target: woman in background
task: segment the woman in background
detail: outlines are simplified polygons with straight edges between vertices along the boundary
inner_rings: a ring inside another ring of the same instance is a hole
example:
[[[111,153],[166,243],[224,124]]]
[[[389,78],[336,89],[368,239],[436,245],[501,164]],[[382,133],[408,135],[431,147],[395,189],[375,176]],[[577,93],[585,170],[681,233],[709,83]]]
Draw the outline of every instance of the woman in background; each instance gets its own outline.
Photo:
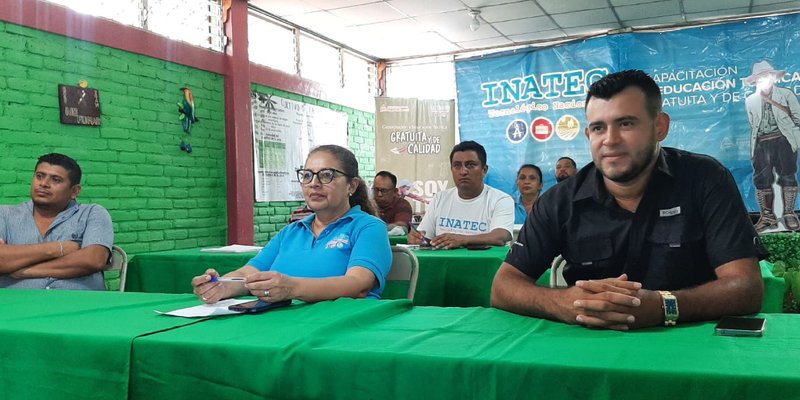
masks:
[[[217,271],[209,268],[204,274],[191,279],[195,294],[205,303],[214,303],[223,299],[251,294],[267,302],[295,299],[311,302],[347,297],[358,298],[380,298],[391,263],[391,252],[385,224],[375,216],[375,211],[369,200],[366,186],[358,171],[358,163],[352,152],[340,146],[324,145],[311,150],[304,167],[296,172],[306,203],[314,213],[284,228],[252,259],[244,266],[224,276],[228,277],[246,277],[245,283],[216,281]]]
[[[538,199],[543,186],[541,169],[537,166],[532,164],[524,164],[519,169],[517,173],[517,186],[521,196],[515,201],[515,224],[523,224],[527,217],[528,213],[532,210],[533,206]]]

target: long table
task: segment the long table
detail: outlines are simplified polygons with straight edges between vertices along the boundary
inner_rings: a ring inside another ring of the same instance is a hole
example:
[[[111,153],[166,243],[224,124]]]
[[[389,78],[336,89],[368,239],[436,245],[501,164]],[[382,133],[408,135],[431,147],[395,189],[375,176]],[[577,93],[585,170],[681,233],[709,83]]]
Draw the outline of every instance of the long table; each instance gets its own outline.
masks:
[[[487,250],[456,249],[452,250],[425,250],[415,251],[420,267],[414,304],[424,306],[472,307],[489,307],[491,286],[495,273],[504,260],[509,248],[504,247],[493,247]],[[126,290],[131,291],[163,293],[191,293],[190,278],[203,273],[208,268],[213,267],[223,274],[234,270],[249,261],[256,253],[214,253],[202,252],[198,249],[187,249],[140,254],[134,256],[129,265]],[[785,280],[773,276],[767,262],[761,262],[761,270],[765,285],[765,293],[762,305],[762,312],[782,312]],[[537,282],[542,285],[547,285],[549,281],[549,270]]]
[[[487,250],[469,250],[465,249],[416,251],[420,267],[414,304],[432,306],[488,307],[491,286],[494,275],[504,259],[509,248],[503,247],[494,247]],[[251,259],[257,253],[215,253],[203,252],[198,249],[178,250],[138,254],[129,262],[126,291],[162,293],[190,293],[192,289],[190,283],[192,277],[202,274],[207,268],[214,267],[222,274],[235,270]]]
[[[258,252],[232,253],[221,253],[203,252],[200,248],[143,253],[133,256],[129,262],[127,273],[126,291],[157,293],[192,293],[191,280],[194,276],[203,274],[207,268],[215,268],[221,275],[230,272],[246,264]]]
[[[125,399],[128,394],[131,348],[134,339],[143,335],[171,329],[193,323],[193,320],[161,317],[153,309],[176,309],[196,304],[196,300],[186,296],[155,294],[81,291],[0,289],[0,395],[0,399]]]
[[[363,300],[343,299],[312,304],[299,303],[263,314],[199,319],[186,319],[155,315],[154,309],[165,311],[198,304],[190,294],[167,294],[26,290],[1,290],[0,299],[0,398],[48,399],[180,399],[217,398],[256,399],[399,399],[422,398],[462,399],[597,398],[622,399],[769,399],[790,397],[800,392],[800,316],[791,314],[762,314],[768,324],[763,338],[714,336],[714,323],[682,323],[673,328],[657,327],[630,332],[596,330],[516,315],[495,309],[467,308],[413,307],[408,300]]]
[[[800,392],[800,319],[797,315],[767,314],[767,332],[763,338],[723,337],[714,335],[714,323],[682,324],[673,328],[659,327],[627,333],[590,329],[515,315],[495,309],[469,308],[411,307],[407,301],[373,301],[344,299],[310,305],[299,305],[263,315],[221,318],[137,339],[133,347],[131,399],[195,399],[199,398],[274,399],[406,399],[425,398],[458,399],[655,399],[775,399]]]
[[[508,251],[508,247],[493,247],[486,250],[468,250],[463,248],[450,250],[420,250],[415,252],[419,262],[419,274],[414,301],[414,305],[433,306],[464,307],[489,307],[492,282],[495,274],[504,260]]]

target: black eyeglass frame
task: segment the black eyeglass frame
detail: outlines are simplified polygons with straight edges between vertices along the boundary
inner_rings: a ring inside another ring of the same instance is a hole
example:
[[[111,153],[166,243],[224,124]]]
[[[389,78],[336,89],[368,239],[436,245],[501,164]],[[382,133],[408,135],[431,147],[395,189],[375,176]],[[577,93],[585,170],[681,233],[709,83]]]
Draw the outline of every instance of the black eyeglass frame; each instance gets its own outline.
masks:
[[[315,172],[311,170],[307,169],[296,169],[297,177],[298,181],[302,184],[310,184],[316,175],[318,181],[322,184],[328,184],[332,182],[337,176],[337,174],[343,176],[350,178],[353,178],[353,176],[349,175],[344,172],[334,168],[324,168]],[[319,174],[324,172],[332,172],[330,180],[324,180]],[[306,181],[303,177],[306,172],[311,173],[310,178]]]
[[[387,195],[397,190],[396,188],[392,188],[386,189],[382,188],[372,187],[371,189],[374,194]]]

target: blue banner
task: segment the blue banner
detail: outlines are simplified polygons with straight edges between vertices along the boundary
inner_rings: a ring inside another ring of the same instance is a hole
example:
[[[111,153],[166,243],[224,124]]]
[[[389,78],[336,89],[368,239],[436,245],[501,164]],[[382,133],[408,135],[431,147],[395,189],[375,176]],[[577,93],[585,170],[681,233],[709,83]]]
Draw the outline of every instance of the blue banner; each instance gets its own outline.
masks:
[[[663,32],[631,33],[595,38],[548,48],[504,53],[456,62],[460,140],[476,140],[487,148],[489,168],[487,183],[516,196],[515,173],[520,164],[533,163],[543,170],[545,189],[555,184],[554,169],[558,158],[568,156],[576,160],[579,168],[591,161],[585,127],[584,101],[588,86],[608,73],[628,69],[641,69],[651,75],[662,89],[664,111],[671,115],[670,134],[663,145],[714,156],[730,169],[750,211],[759,211],[753,179],[753,153],[756,137],[779,133],[790,143],[794,159],[784,160],[784,167],[774,166],[774,177],[759,176],[762,186],[772,183],[779,194],[782,185],[792,186],[791,177],[785,177],[787,162],[793,166],[796,180],[797,148],[800,143],[800,105],[795,112],[800,90],[800,13]],[[772,77],[772,88],[765,88],[775,105],[771,125],[761,118],[763,102],[759,92],[764,77]]]

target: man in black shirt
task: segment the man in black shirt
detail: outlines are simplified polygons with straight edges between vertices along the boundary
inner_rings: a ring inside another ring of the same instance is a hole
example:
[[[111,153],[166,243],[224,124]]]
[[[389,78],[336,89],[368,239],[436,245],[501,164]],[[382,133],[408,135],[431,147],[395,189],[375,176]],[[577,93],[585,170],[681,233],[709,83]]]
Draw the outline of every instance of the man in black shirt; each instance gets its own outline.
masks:
[[[545,193],[534,208],[495,278],[492,289],[492,306],[517,313],[588,326],[622,330],[688,321],[717,319],[721,316],[754,313],[760,308],[764,289],[757,260],[765,255],[731,175],[721,164],[709,157],[659,146],[668,134],[670,117],[661,111],[661,95],[657,84],[642,71],[630,70],[608,75],[591,86],[586,99],[587,126],[585,134],[589,140],[593,161],[570,180]],[[563,289],[537,287],[535,282],[559,253],[567,260],[564,277],[570,287]]]

